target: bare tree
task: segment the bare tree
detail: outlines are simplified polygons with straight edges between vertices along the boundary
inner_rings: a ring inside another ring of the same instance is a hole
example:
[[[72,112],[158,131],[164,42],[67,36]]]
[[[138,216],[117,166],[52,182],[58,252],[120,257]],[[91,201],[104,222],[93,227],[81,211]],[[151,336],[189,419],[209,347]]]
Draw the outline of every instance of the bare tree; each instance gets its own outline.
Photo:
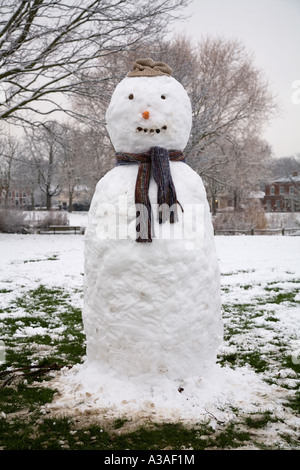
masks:
[[[239,211],[249,200],[251,193],[257,192],[258,188],[263,186],[265,181],[270,173],[269,168],[271,157],[271,149],[268,143],[256,136],[246,136],[237,142],[224,141],[222,146],[220,141],[217,145],[210,145],[206,151],[205,159],[202,169],[200,173],[205,183],[208,198],[213,215],[217,212],[220,198],[225,198],[227,202],[235,211]]]
[[[3,198],[4,206],[7,209],[9,205],[9,194],[11,190],[12,185],[17,179],[18,168],[20,156],[20,144],[19,140],[10,135],[0,140],[0,194]]]
[[[32,152],[24,138],[22,141],[22,151],[18,160],[18,167],[17,177],[21,188],[26,188],[30,195],[30,200],[27,201],[27,208],[34,210],[36,201],[36,194],[40,188],[39,183],[39,170],[37,165],[32,156]]]
[[[82,143],[79,129],[64,125],[63,127],[64,131],[62,137],[62,159],[61,163],[62,179],[62,185],[66,192],[68,197],[68,204],[69,212],[72,212],[73,206],[73,202],[76,190],[76,186],[81,182],[84,176],[87,166],[83,164],[83,159],[85,154],[84,149],[80,144]]]
[[[88,132],[77,125],[70,125],[63,124],[58,138],[62,149],[60,169],[61,173],[61,179],[62,193],[66,194],[68,198],[68,209],[71,213],[73,209],[74,198],[78,194],[86,194],[86,199],[90,199],[95,187],[93,176],[96,172],[97,164],[92,146],[90,141],[91,137]],[[93,142],[96,149],[100,146]]]
[[[249,194],[256,188],[267,174],[267,166],[271,153],[270,146],[260,138],[261,130],[266,123],[276,112],[276,104],[261,71],[256,69],[250,56],[243,45],[236,41],[211,38],[195,45],[188,38],[180,36],[170,41],[159,41],[151,49],[151,56],[154,60],[166,62],[173,68],[173,76],[183,84],[191,98],[193,113],[193,126],[190,138],[185,152],[188,162],[203,178],[213,214],[217,211],[217,203],[220,195],[225,193],[237,212],[247,204]],[[106,109],[115,86],[126,74],[137,56],[142,57],[149,54],[149,47],[142,46],[134,53],[126,51],[110,57],[109,63],[100,63],[98,70],[88,74],[79,97],[73,102],[74,106],[90,116],[92,124],[89,135],[95,137],[90,153],[97,152],[105,170],[109,169],[109,164],[113,165],[114,158],[113,151],[106,132],[104,118]],[[103,175],[96,170],[95,174],[98,179]],[[105,74],[105,64],[109,69],[110,75]]]
[[[269,144],[255,136],[250,136],[238,145],[232,148],[231,158],[229,158],[225,168],[223,168],[224,179],[227,185],[228,193],[232,195],[233,205],[234,210],[238,211],[248,203],[252,193],[262,185],[268,174],[268,167],[271,156],[271,148]]]
[[[244,136],[259,136],[262,128],[276,112],[277,107],[268,85],[261,71],[254,66],[252,58],[241,43],[237,41],[218,38],[207,38],[198,44],[196,57],[197,69],[197,80],[192,81],[189,91],[193,107],[194,116],[192,133],[189,145],[188,152],[195,161],[195,165],[205,162],[206,149],[212,144],[216,145],[220,144],[220,155],[222,155],[222,145],[225,140],[236,144],[244,139]]]
[[[270,168],[272,172],[272,178],[287,176],[287,177],[297,172],[300,176],[300,153],[297,154],[286,156],[279,158],[273,159],[270,163]]]
[[[31,154],[31,159],[35,164],[37,170],[39,189],[45,194],[46,200],[46,209],[51,211],[52,205],[52,198],[60,194],[61,188],[61,167],[62,153],[63,151],[59,135],[61,131],[61,126],[57,122],[53,121],[43,125],[38,129],[27,133],[27,139]]]
[[[46,115],[58,110],[66,111],[64,97],[69,94],[81,93],[81,86],[87,70],[97,65],[96,59],[101,57],[107,59],[118,51],[127,50],[142,41],[150,41],[159,34],[168,30],[168,25],[182,13],[182,9],[187,6],[190,0],[154,0],[150,2],[143,0],[51,0],[0,0],[0,78],[1,82],[0,97],[1,108],[0,119],[28,122],[32,124],[32,115]]]
[[[267,173],[267,168],[271,154],[271,148],[260,136],[264,127],[277,111],[277,105],[262,71],[256,68],[251,56],[239,41],[210,37],[202,40],[195,46],[185,37],[179,37],[168,45],[168,55],[176,76],[184,85],[190,96],[193,112],[193,125],[190,138],[185,152],[189,163],[203,178],[213,214],[217,209],[217,202],[220,190],[231,198],[234,209],[238,210],[244,204],[252,190],[258,186]]]

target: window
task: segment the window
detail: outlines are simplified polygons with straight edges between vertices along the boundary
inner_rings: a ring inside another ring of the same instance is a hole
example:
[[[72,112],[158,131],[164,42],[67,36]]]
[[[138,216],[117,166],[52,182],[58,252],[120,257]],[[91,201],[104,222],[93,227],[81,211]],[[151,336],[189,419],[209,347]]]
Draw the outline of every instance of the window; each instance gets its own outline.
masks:
[[[289,189],[289,194],[292,195],[295,193],[294,189],[296,189],[292,186],[290,186]]]
[[[270,194],[273,195],[275,194],[275,188],[276,187],[272,186],[270,188]]]
[[[280,186],[280,193],[281,195],[285,193],[285,189],[284,186]]]
[[[276,203],[276,210],[279,210],[281,207],[281,201],[280,200],[276,200],[275,205]]]

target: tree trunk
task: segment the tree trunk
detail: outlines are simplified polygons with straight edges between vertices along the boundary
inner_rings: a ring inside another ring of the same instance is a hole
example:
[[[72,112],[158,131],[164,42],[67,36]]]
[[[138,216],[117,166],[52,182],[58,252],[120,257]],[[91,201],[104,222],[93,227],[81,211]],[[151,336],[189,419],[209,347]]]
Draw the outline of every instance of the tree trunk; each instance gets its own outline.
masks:
[[[212,215],[216,215],[218,206],[218,203],[215,196],[212,199]]]
[[[52,206],[52,195],[48,193],[46,193],[46,208],[47,210],[51,210]]]
[[[35,206],[35,200],[34,193],[34,189],[32,189],[31,192],[31,210],[34,210]]]
[[[69,192],[69,206],[68,211],[71,213],[73,210],[73,192]]]
[[[4,205],[5,209],[8,209],[8,198],[9,192],[10,191],[6,190],[4,201]]]
[[[238,191],[236,190],[234,190],[234,195],[233,199],[234,205],[234,212],[238,212],[240,209],[240,199],[238,193]]]

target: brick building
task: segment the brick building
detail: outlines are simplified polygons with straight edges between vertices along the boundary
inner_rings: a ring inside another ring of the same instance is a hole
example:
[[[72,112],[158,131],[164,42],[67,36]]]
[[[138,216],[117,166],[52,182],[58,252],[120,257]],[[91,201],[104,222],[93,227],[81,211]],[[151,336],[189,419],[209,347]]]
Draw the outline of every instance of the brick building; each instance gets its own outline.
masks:
[[[266,186],[265,191],[265,196],[263,199],[263,205],[264,209],[268,212],[296,212],[300,211],[300,176],[295,171],[292,175],[275,179],[275,180]]]
[[[9,191],[6,199],[6,194],[3,190],[1,194],[0,192],[0,207],[4,208],[6,205],[8,209],[26,209],[31,203],[31,196],[30,192],[26,189],[18,188],[14,188],[10,190]]]

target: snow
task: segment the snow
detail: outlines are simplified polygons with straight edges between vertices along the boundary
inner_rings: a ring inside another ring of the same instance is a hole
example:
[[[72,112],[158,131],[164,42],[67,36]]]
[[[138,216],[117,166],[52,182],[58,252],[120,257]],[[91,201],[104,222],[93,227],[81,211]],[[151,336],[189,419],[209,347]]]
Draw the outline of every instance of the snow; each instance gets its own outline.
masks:
[[[151,381],[146,373],[143,377],[126,379],[123,375],[109,372],[102,372],[93,364],[88,367],[80,366],[71,373],[66,373],[67,397],[76,389],[75,402],[78,410],[97,407],[103,410],[107,416],[148,416],[157,421],[193,421],[207,415],[208,410],[220,420],[232,418],[229,405],[242,408],[244,412],[255,412],[258,408],[262,410],[279,409],[278,399],[286,394],[279,387],[266,384],[249,366],[233,370],[227,367],[222,368],[217,365],[201,377],[191,376],[177,382],[177,386],[165,376],[160,376],[155,384]],[[299,275],[299,239],[293,238],[265,237],[261,238],[251,237],[216,238],[222,272],[230,275],[229,285],[238,286],[251,283],[256,284],[293,278]],[[282,313],[283,326],[292,332],[299,331],[299,310],[288,318]],[[268,330],[258,330],[263,340],[268,344]],[[179,386],[185,390],[182,394],[178,393]],[[223,276],[223,280],[228,284],[228,276]],[[247,290],[243,302],[247,302]],[[230,296],[232,301],[239,298]],[[222,405],[226,411],[221,411]]]
[[[213,416],[222,421],[230,420],[234,414],[232,410],[236,407],[249,412],[268,410],[276,410],[276,414],[286,419],[288,414],[282,403],[288,394],[287,390],[276,385],[270,385],[263,380],[263,376],[246,366],[233,369],[218,366],[198,382],[196,377],[191,377],[184,383],[177,384],[185,389],[181,394],[165,376],[154,385],[148,386],[146,376],[144,381],[123,381],[119,375],[103,375],[100,386],[93,367],[88,369],[78,365],[71,369],[65,369],[54,374],[51,384],[59,392],[55,401],[47,406],[48,411],[52,409],[62,414],[75,414],[94,412],[99,416],[115,417],[126,416],[139,419],[146,418],[155,421],[177,421],[198,422],[204,417]],[[300,279],[300,238],[279,236],[245,236],[227,237],[217,236],[215,239],[220,266],[223,291],[222,300],[225,305],[233,299],[245,304],[258,297],[262,299],[266,286],[295,286],[295,280]],[[13,291],[4,295],[1,307],[5,309],[5,301],[10,301],[27,290],[37,287],[42,283],[48,286],[59,286],[69,289],[82,289],[84,261],[83,253],[84,245],[82,235],[22,235],[0,234],[0,290],[8,287]],[[290,339],[291,354],[295,360],[299,360],[300,341],[299,332],[299,307],[272,304],[272,315],[278,316],[278,332]],[[239,335],[230,346],[225,340],[220,347],[220,351],[235,352],[239,346],[239,342],[243,342],[246,349],[250,338],[252,342],[256,332],[252,332],[252,336]],[[260,341],[264,344],[267,351],[270,346],[271,334],[267,328],[259,328]],[[0,315],[2,316],[19,315],[17,311]],[[251,285],[252,299],[250,297],[250,290],[240,288]],[[30,330],[22,328],[21,333],[32,334]],[[54,254],[58,257],[55,262],[48,259]],[[297,425],[297,419],[291,418],[293,425]],[[280,370],[275,370],[274,374],[280,374]]]
[[[99,181],[90,207],[88,223],[85,234],[85,281],[83,319],[87,343],[87,358],[85,366],[97,388],[105,381],[105,376],[118,378],[114,388],[124,389],[124,383],[128,384],[126,389],[145,387],[143,395],[166,379],[171,391],[180,387],[193,387],[187,383],[191,377],[201,377],[216,363],[216,351],[222,339],[222,330],[219,269],[214,243],[212,223],[204,186],[199,175],[183,162],[170,162],[170,168],[178,200],[183,208],[183,212],[179,211],[179,221],[172,225],[167,220],[162,226],[157,223],[157,185],[151,177],[149,196],[153,211],[154,235],[151,243],[136,243],[136,208],[134,199],[138,165],[116,166]],[[116,151],[137,153],[158,146],[168,149],[184,150],[192,123],[191,103],[183,87],[173,77],[158,77],[125,78],[117,87],[113,94],[106,114],[107,126],[112,144]],[[171,233],[174,228],[175,238],[165,235]],[[196,207],[199,215],[196,221]],[[187,209],[188,204],[193,211]]]
[[[293,371],[274,371],[270,363],[270,376],[257,373],[249,364],[232,368],[217,363],[217,356],[236,355],[260,351],[261,359],[268,358],[277,334],[289,339],[290,355],[297,360],[300,347],[297,335],[299,328],[299,310],[273,300],[278,290],[290,293],[300,282],[300,249],[298,237],[214,237],[212,223],[204,187],[200,177],[184,162],[171,162],[170,167],[178,199],[184,209],[176,225],[187,227],[180,237],[166,238],[155,221],[155,235],[151,244],[136,244],[135,239],[136,217],[134,199],[137,165],[114,167],[97,185],[87,220],[86,214],[72,215],[72,225],[77,217],[76,225],[86,226],[85,236],[77,235],[0,235],[2,258],[0,289],[10,284],[11,292],[4,297],[9,302],[17,292],[23,292],[41,284],[84,291],[82,315],[86,341],[86,356],[83,363],[53,374],[51,386],[59,391],[54,402],[46,406],[48,411],[76,415],[91,413],[113,419],[120,417],[138,421],[142,419],[158,422],[197,422],[213,416],[217,423],[231,420],[240,408],[245,414],[272,410],[285,417],[284,401],[288,392],[277,382],[264,380],[275,374],[288,386],[294,383]],[[106,115],[109,135],[117,152],[144,152],[154,145],[169,149],[184,150],[190,132],[192,116],[190,103],[184,88],[172,77],[152,77],[126,78],[117,86]],[[20,324],[16,336],[46,334],[47,327],[30,327]],[[222,340],[221,299],[223,304],[223,321],[236,332],[229,341]],[[189,205],[200,208],[201,219],[195,224],[195,212],[188,224],[185,219]],[[234,316],[234,310],[248,306],[248,329],[242,330],[243,315]],[[154,209],[157,196],[157,186],[151,179],[149,197]],[[275,330],[269,327],[270,318],[279,323]],[[61,330],[55,327],[51,334],[57,338]],[[6,315],[17,315],[21,313],[18,309]],[[294,423],[295,417],[291,415],[286,419]],[[163,224],[170,234],[170,223]],[[150,114],[146,120],[142,114],[146,111]],[[231,306],[229,315],[225,305]],[[200,235],[195,229],[201,227]]]
[[[88,360],[107,365],[120,374],[131,376],[151,373],[154,385],[163,372],[174,379],[184,378],[211,366],[216,360],[216,349],[220,343],[222,335],[222,326],[220,320],[220,297],[219,274],[210,216],[203,185],[199,177],[185,163],[173,162],[172,175],[179,201],[183,206],[191,200],[205,208],[203,220],[205,233],[200,249],[189,250],[186,243],[191,243],[192,232],[185,233],[181,240],[154,238],[151,244],[139,244],[135,242],[135,210],[133,221],[129,220],[134,229],[133,238],[111,239],[111,235],[106,238],[105,234],[108,226],[114,227],[116,213],[118,222],[127,212],[119,209],[119,197],[126,197],[127,207],[134,207],[134,191],[137,172],[136,166],[117,167],[107,174],[98,184],[91,206],[85,237],[85,300],[83,317],[87,339],[87,350]],[[152,201],[156,201],[156,185],[152,180],[149,194]],[[113,208],[104,212],[99,209],[104,206]],[[159,234],[157,226],[154,233]],[[181,226],[181,219],[176,225]]]
[[[0,251],[2,288],[8,287],[13,290],[13,295],[29,289],[33,289],[41,284],[50,286],[54,286],[82,288],[82,280],[78,273],[83,273],[83,240],[82,236],[58,236],[44,235],[40,236],[30,235],[6,235],[0,233]],[[63,276],[60,276],[60,272],[56,269],[58,261],[63,271]],[[55,256],[59,258],[57,262],[50,259]]]
[[[135,153],[147,151],[150,147],[155,146],[165,147],[166,138],[169,144],[167,149],[183,150],[188,142],[192,120],[191,105],[187,94],[182,85],[172,77],[166,76],[158,76],[156,77],[127,77],[118,84],[112,96],[110,104],[106,114],[107,126],[113,146],[117,152],[131,152]],[[149,118],[145,119],[141,116],[144,111],[149,111]],[[133,99],[128,98],[133,94]]]

